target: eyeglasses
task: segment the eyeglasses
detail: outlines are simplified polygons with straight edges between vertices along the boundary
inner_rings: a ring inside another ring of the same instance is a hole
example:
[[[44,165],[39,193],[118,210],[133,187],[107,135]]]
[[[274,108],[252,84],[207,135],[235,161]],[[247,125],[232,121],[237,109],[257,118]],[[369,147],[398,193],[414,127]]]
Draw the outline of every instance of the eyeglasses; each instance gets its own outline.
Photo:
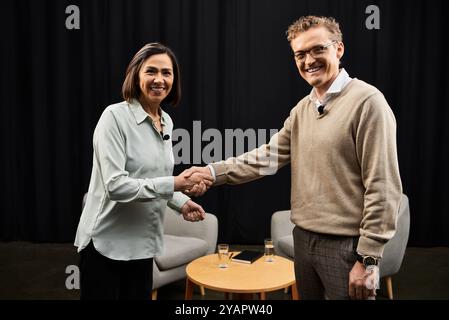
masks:
[[[313,58],[317,58],[323,55],[328,47],[338,42],[335,40],[330,43],[326,45],[322,45],[316,46],[308,50],[302,51],[298,51],[294,53],[295,60],[299,61],[300,62],[304,61],[308,53]]]

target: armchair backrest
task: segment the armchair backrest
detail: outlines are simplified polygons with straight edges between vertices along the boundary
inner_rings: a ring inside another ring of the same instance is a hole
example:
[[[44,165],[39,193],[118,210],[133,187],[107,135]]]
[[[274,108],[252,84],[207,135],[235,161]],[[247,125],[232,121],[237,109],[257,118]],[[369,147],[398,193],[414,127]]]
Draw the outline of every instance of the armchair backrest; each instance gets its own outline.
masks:
[[[164,217],[164,233],[167,234],[180,236],[193,237],[205,240],[208,245],[208,249],[207,254],[214,254],[217,243],[218,231],[218,221],[215,215],[206,212],[206,217],[203,221],[193,222],[185,221],[181,215],[177,213],[171,208],[167,207]],[[87,193],[85,193],[82,202],[82,208],[84,208],[87,197]]]
[[[282,251],[279,245],[279,240],[286,236],[291,236],[295,225],[290,221],[291,211],[289,210],[284,210],[282,211],[278,211],[273,214],[271,220],[271,236],[275,250],[276,254],[283,256],[287,256],[289,253]],[[293,246],[293,237],[290,245]],[[294,257],[289,257],[292,258]]]
[[[191,222],[187,221],[179,214],[167,206],[165,213],[164,220],[164,234],[168,234],[172,235],[197,238],[205,240],[208,245],[208,250],[207,254],[211,254],[215,252],[218,234],[218,221],[215,215],[207,212],[204,220],[196,222]]]
[[[380,262],[380,277],[390,276],[398,272],[401,266],[405,253],[409,236],[410,220],[410,214],[409,201],[407,196],[403,193],[399,208],[396,233],[385,245],[383,256]],[[294,225],[290,220],[290,210],[276,211],[272,216],[271,225],[271,236],[274,242],[275,250],[282,255],[286,255],[287,252],[282,251],[278,243],[280,238],[291,235]],[[293,246],[293,238],[291,238],[291,246]]]
[[[409,236],[410,220],[410,216],[409,201],[407,196],[403,194],[401,199],[398,216],[396,232],[394,236],[386,243],[382,259],[380,261],[380,275],[381,277],[393,275],[398,272],[402,263],[406,248]]]

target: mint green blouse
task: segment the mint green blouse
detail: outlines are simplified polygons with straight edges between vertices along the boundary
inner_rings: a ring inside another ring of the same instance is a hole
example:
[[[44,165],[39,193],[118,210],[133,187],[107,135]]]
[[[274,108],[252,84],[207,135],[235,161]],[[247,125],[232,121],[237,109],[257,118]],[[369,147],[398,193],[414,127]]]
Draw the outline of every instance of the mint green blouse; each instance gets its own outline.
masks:
[[[174,191],[174,179],[173,175],[174,159],[172,148],[172,138],[173,123],[168,114],[161,110],[161,121],[163,133],[158,132],[151,119],[136,99],[131,103],[123,102],[107,106],[100,118],[93,135],[93,164],[88,194],[78,227],[75,242],[79,252],[92,240],[96,250],[106,257],[116,260],[129,260],[150,258],[161,254],[163,249],[162,241],[164,214],[167,205],[179,212],[181,208],[189,199],[186,195]]]

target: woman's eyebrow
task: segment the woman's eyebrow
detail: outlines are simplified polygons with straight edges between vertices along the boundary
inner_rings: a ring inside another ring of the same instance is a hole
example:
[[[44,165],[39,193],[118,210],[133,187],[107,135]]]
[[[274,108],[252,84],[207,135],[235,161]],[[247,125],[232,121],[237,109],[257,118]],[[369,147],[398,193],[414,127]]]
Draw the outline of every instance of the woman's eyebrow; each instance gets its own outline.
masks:
[[[146,71],[151,70],[160,70],[157,67],[153,66],[147,66],[145,69]],[[162,68],[161,71],[172,71],[172,69],[170,68]]]

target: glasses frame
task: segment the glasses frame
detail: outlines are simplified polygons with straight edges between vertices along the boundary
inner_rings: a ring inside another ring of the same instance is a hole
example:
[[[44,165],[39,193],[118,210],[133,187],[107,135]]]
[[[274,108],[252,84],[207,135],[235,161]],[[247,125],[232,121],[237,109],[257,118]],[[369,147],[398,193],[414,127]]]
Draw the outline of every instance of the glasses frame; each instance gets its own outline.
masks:
[[[308,50],[301,50],[294,53],[294,59],[299,62],[301,62],[305,60],[308,54],[314,59],[318,57],[325,52],[325,49],[339,42],[336,40],[334,40],[328,44],[324,45],[319,45],[315,46]],[[323,53],[318,54],[314,54],[312,51],[319,48],[321,50],[323,50]],[[298,55],[300,54],[304,54],[304,57],[300,58]]]

